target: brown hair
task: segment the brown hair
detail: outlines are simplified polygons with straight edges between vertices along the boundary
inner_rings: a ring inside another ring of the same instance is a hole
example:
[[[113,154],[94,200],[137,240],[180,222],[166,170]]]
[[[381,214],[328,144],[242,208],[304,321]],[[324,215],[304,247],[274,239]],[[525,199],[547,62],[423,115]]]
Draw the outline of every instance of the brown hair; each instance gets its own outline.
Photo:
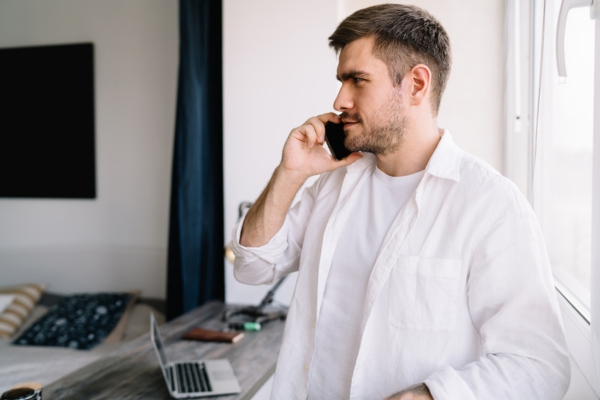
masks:
[[[418,7],[412,5],[390,4],[383,4],[362,9],[354,13],[341,22],[335,31],[329,38],[329,45],[338,53],[349,43],[362,37],[375,36],[373,54],[387,64],[391,79],[395,85],[400,84],[404,75],[417,64],[426,64],[432,72],[432,106],[435,116],[439,110],[442,95],[450,72],[451,60],[450,40],[442,25],[428,12]]]

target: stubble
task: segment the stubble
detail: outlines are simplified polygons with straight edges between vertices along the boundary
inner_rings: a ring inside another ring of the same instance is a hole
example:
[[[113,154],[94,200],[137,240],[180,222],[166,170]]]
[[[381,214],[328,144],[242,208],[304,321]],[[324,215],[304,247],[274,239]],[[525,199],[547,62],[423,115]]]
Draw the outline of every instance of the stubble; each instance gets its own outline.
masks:
[[[374,115],[369,118],[369,125],[364,124],[362,119],[359,114],[341,113],[341,119],[359,122],[363,128],[363,132],[351,138],[346,138],[345,145],[348,150],[355,152],[357,151],[368,152],[378,155],[385,155],[394,152],[399,149],[404,138],[407,124],[401,94],[395,91],[393,91],[386,105],[380,108]]]

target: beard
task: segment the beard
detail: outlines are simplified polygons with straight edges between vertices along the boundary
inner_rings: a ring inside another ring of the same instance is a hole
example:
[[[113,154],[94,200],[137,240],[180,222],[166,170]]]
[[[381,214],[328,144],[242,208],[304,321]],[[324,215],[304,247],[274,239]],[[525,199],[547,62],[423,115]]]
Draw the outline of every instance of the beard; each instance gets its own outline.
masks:
[[[370,120],[370,124],[364,124],[363,120],[359,114],[353,114],[344,112],[339,116],[343,119],[357,122],[363,127],[363,131],[345,139],[345,145],[347,149],[353,152],[359,151],[372,153],[376,155],[385,155],[394,152],[399,149],[406,133],[406,129],[407,121],[399,93],[393,93],[384,107],[379,108]]]

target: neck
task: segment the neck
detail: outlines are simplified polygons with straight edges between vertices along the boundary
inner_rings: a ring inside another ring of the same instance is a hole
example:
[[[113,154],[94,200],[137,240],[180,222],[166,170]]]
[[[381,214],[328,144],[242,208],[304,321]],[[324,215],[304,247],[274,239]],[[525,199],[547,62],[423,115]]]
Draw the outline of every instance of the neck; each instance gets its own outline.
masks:
[[[428,123],[418,125],[408,126],[400,147],[395,152],[382,155],[377,155],[377,167],[389,176],[404,176],[416,173],[425,169],[429,160],[436,148],[442,135],[443,131],[437,127],[437,119],[430,119]]]

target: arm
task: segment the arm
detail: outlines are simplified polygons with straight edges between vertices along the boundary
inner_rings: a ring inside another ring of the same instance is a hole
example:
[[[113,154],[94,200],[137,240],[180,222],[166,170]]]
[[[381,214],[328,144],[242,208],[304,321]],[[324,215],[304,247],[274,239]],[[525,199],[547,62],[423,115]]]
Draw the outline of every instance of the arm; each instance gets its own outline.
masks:
[[[282,226],[288,211],[297,192],[304,183],[308,176],[304,177],[287,170],[280,165],[275,171],[269,183],[247,214],[243,224],[240,240],[240,244],[246,247],[259,247],[267,244]]]
[[[540,228],[532,211],[521,208],[518,212],[500,211],[500,215],[487,231],[473,253],[468,281],[468,303],[472,321],[482,337],[482,355],[477,361],[470,363],[459,369],[444,366],[424,381],[435,398],[489,399],[561,399],[568,387],[570,379],[570,367],[567,349],[549,263]]]
[[[324,123],[328,121],[339,122],[339,117],[331,112],[310,119],[302,126],[292,130],[284,147],[282,159],[268,185],[242,222],[235,227],[231,247],[236,256],[234,274],[239,281],[250,284],[272,283],[281,276],[297,270],[299,256],[306,226],[318,188],[317,184],[303,192],[301,201],[290,211],[290,206],[297,192],[308,177],[348,165],[362,157],[359,153],[354,153],[342,161],[335,161],[323,147],[325,131]]]

